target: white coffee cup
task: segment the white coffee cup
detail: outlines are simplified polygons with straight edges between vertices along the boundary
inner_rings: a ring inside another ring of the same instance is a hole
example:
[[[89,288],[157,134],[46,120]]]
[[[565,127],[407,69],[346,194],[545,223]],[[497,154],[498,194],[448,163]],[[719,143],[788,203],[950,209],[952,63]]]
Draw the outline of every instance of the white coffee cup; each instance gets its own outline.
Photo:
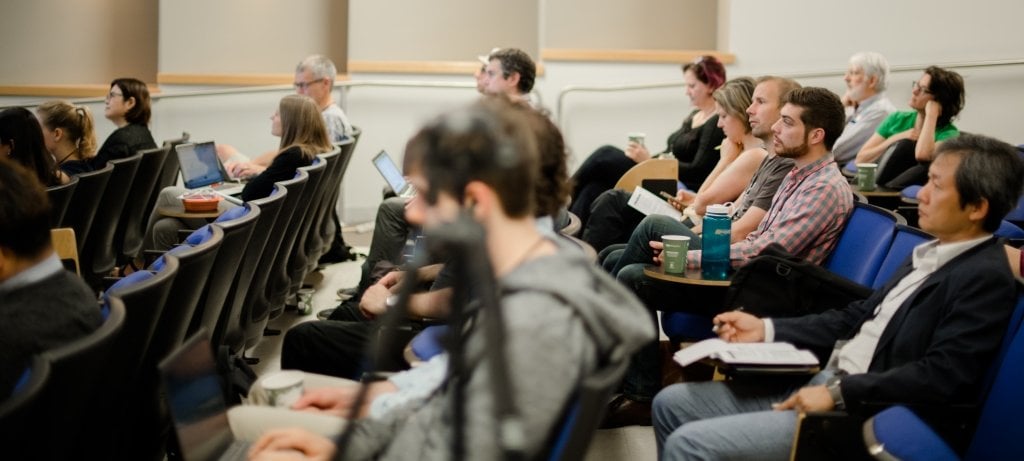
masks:
[[[277,407],[290,407],[302,396],[304,388],[304,376],[303,372],[296,370],[281,370],[267,375],[261,381],[261,385],[265,392],[269,405]]]

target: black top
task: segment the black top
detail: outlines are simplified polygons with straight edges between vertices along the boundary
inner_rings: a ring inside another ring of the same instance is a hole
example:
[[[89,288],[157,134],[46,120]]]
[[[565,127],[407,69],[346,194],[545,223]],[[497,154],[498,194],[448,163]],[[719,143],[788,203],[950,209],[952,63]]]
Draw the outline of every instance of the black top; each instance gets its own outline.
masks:
[[[693,191],[697,190],[710,172],[714,169],[719,157],[719,152],[715,149],[720,146],[725,137],[724,132],[717,127],[718,115],[714,115],[707,120],[699,128],[693,129],[693,118],[697,111],[695,110],[685,119],[681,128],[669,136],[665,152],[671,151],[679,163],[678,179]]]
[[[157,146],[147,126],[136,124],[130,124],[117,129],[108,137],[100,148],[96,156],[90,160],[93,169],[100,169],[106,166],[107,161],[112,160],[126,158],[142,150],[156,148]]]
[[[246,201],[260,199],[269,196],[273,189],[274,183],[291,179],[295,176],[297,168],[307,166],[312,163],[311,159],[307,159],[302,156],[300,148],[296,146],[292,146],[276,156],[268,168],[248,182],[241,193],[241,200]]]
[[[64,162],[59,165],[60,170],[69,176],[73,176],[94,171],[93,165],[91,164],[92,158],[84,160],[69,160]]]

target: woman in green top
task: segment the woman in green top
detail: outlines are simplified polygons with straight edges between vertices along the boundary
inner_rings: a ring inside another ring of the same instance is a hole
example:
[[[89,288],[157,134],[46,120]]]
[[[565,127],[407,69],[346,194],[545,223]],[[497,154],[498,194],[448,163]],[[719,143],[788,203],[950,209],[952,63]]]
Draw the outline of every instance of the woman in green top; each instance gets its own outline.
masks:
[[[879,170],[878,183],[884,185],[891,179],[909,169],[913,170],[904,179],[910,184],[923,182],[936,147],[943,140],[957,136],[960,132],[952,122],[964,106],[964,81],[958,73],[930,65],[917,81],[913,82],[913,90],[909,104],[912,110],[895,112],[887,117],[859,152],[856,158],[857,163],[877,162],[885,151],[897,142],[906,140],[909,145],[907,149],[896,149],[884,168],[886,174]]]

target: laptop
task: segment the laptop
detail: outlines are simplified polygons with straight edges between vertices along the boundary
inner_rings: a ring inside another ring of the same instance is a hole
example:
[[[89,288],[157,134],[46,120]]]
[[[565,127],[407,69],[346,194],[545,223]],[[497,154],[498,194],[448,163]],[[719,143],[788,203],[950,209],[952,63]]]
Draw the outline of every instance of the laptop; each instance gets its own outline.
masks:
[[[415,195],[415,188],[405,179],[397,165],[385,150],[381,150],[372,160],[374,165],[397,196],[405,198],[409,198]]]
[[[217,460],[245,460],[251,443],[235,439],[229,425],[221,380],[218,374],[209,335],[205,329],[201,329],[164,360],[159,365],[183,459],[190,461]]]
[[[245,186],[238,181],[230,177],[217,155],[214,141],[197,143],[186,143],[175,146],[175,152],[179,159],[180,169],[185,187],[191,190],[203,188],[210,188],[220,195],[227,197],[239,194]]]

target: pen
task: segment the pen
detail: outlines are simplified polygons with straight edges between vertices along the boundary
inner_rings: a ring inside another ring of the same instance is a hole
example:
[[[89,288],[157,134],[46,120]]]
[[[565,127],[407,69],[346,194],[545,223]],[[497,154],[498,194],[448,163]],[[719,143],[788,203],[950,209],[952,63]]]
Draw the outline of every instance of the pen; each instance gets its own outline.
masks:
[[[724,323],[719,322],[715,322],[712,327],[711,331],[716,334],[719,332],[720,328],[723,324]],[[740,312],[744,311],[744,307],[740,306],[733,310],[739,312]]]

